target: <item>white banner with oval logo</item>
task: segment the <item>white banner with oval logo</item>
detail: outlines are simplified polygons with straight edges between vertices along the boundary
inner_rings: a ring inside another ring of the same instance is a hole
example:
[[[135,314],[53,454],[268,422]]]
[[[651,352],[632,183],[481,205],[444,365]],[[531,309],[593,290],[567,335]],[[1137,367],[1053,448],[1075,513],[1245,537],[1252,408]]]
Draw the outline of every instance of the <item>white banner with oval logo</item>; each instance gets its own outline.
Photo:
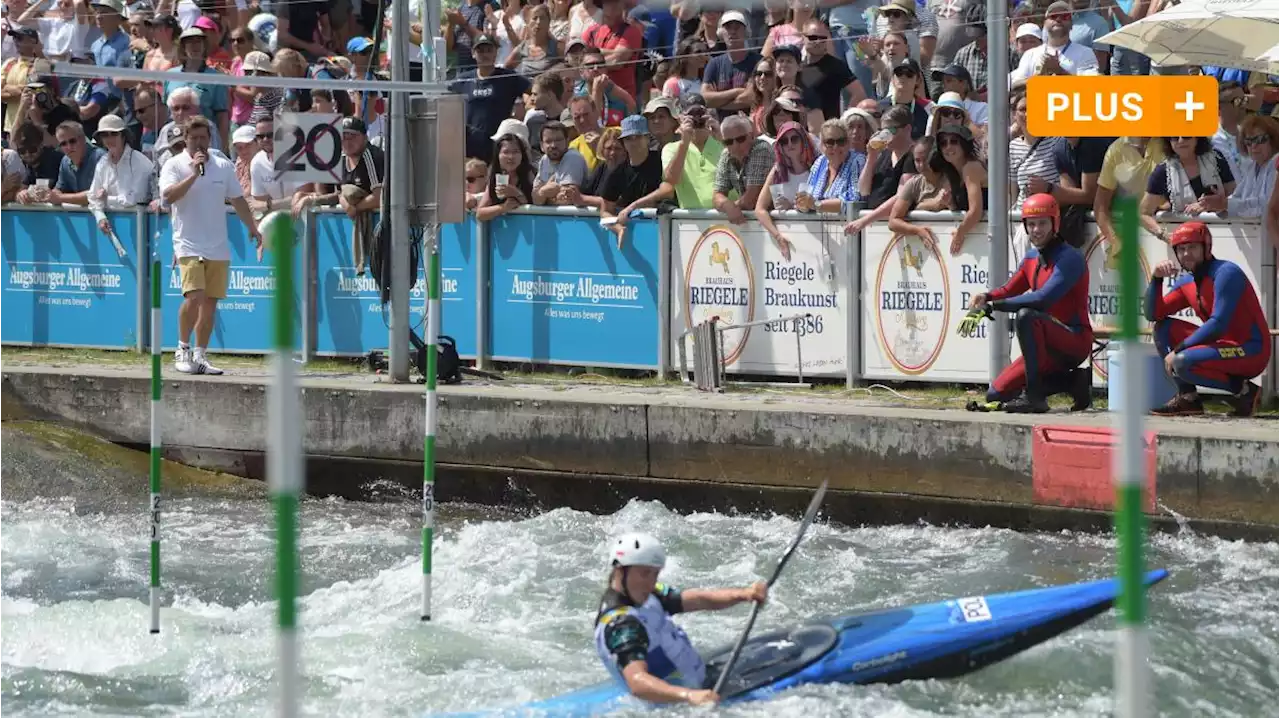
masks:
[[[672,339],[677,342],[683,332],[715,315],[722,324],[739,325],[766,319],[806,315],[798,324],[789,321],[729,330],[724,333],[724,361],[727,373],[794,376],[797,372],[796,330],[800,332],[802,366],[806,376],[845,376],[846,369],[849,285],[849,248],[853,241],[843,234],[843,223],[777,220],[778,229],[793,243],[790,259],[785,258],[766,231],[753,221],[741,227],[719,220],[672,219]],[[692,337],[686,339],[688,356],[692,356]]]

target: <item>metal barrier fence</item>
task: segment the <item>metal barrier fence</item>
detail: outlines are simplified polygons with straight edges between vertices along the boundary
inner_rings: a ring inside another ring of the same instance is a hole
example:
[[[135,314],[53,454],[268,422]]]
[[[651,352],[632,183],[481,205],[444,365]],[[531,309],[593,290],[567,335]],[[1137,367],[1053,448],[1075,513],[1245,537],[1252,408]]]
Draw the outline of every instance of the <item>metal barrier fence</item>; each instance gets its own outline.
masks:
[[[670,371],[694,325],[715,316],[724,374],[827,378],[987,383],[988,355],[984,336],[960,337],[953,332],[972,294],[986,290],[989,245],[985,222],[976,227],[957,255],[914,236],[895,236],[880,222],[851,237],[843,232],[845,216],[775,213],[775,222],[793,246],[789,260],[754,219],[738,227],[716,212],[679,210],[658,216],[650,209],[631,222],[621,249],[593,210],[528,207],[488,222],[446,226],[443,235],[442,333],[454,338],[462,357],[477,360]],[[148,260],[153,241],[161,261],[166,323],[175,323],[180,290],[165,216],[142,211],[108,213],[115,233],[134,245],[121,256],[86,211],[72,208],[6,207],[0,216],[4,272],[0,340],[3,344],[143,350],[149,338],[144,305],[149,294]],[[303,356],[359,356],[387,346],[388,328],[371,270],[357,271],[349,218],[340,211],[315,210],[298,225],[303,254],[297,283],[303,319],[298,350]],[[270,351],[267,304],[274,286],[268,266],[257,261],[242,225],[228,214],[232,262],[228,298],[221,304],[211,350],[258,355]],[[1261,223],[1207,216],[1217,256],[1239,263],[1261,294],[1273,327],[1276,319],[1276,250],[1263,235]],[[1090,310],[1095,326],[1115,326],[1119,313],[1116,265],[1089,227]],[[945,239],[960,220],[954,213],[915,213],[909,219]],[[1143,234],[1143,263],[1148,268],[1173,255],[1159,239]],[[412,289],[412,327],[425,328],[425,281]],[[1105,359],[1094,366],[1097,383],[1105,383]]]

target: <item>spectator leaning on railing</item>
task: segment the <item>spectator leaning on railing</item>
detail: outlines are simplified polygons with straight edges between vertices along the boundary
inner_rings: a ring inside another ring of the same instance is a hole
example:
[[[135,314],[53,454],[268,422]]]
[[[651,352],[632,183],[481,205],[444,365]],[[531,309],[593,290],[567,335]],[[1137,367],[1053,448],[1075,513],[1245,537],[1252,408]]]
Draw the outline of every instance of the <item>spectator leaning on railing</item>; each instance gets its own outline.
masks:
[[[743,210],[754,210],[773,163],[773,151],[768,142],[757,137],[754,124],[741,114],[724,119],[720,127],[724,149],[719,158],[713,185],[715,208],[726,215],[730,222],[741,225],[746,223],[747,217]]]
[[[621,169],[628,161],[628,156],[620,136],[622,131],[617,126],[603,129],[597,141],[596,152],[599,160],[594,170],[590,172],[586,181],[580,191],[582,206],[604,211],[606,204],[602,196],[613,174]]]
[[[906,219],[912,211],[934,212],[952,210],[949,184],[941,173],[934,170],[930,160],[935,152],[935,138],[925,137],[913,143],[912,153],[918,173],[907,177],[893,202],[887,228],[896,235],[914,235],[936,247],[939,241],[927,224],[913,224]]]
[[[935,153],[930,161],[932,168],[944,177],[949,188],[952,209],[965,213],[960,222],[952,231],[949,240],[949,248],[952,255],[959,254],[970,234],[980,223],[989,203],[988,177],[985,165],[980,161],[976,143],[968,127],[961,125],[944,125],[937,133]],[[1061,222],[1059,217],[1056,233],[1060,234]]]
[[[373,213],[381,209],[382,187],[385,175],[385,155],[382,150],[368,142],[367,128],[363,120],[355,116],[342,119],[340,126],[342,139],[343,161],[342,183],[339,192],[338,203],[353,221],[352,239],[353,255],[357,273],[363,273],[366,261],[372,256],[374,243]]]
[[[808,133],[800,123],[792,121],[783,124],[778,131],[778,136],[773,145],[775,161],[765,180],[766,191],[761,192],[755,208],[755,217],[769,234],[785,258],[789,261],[791,244],[778,229],[770,214],[771,210],[785,211],[795,209],[795,202],[807,183],[810,169],[815,162],[816,152]]]
[[[26,172],[26,168],[21,158],[15,150],[4,148],[2,152],[2,159],[0,163],[2,167],[2,179],[0,179],[0,202],[7,203],[15,201],[17,194],[23,187],[23,182]]]
[[[797,195],[796,208],[805,212],[823,212],[832,213],[841,211],[843,203],[860,201],[861,196],[858,190],[858,178],[866,161],[865,154],[851,152],[847,127],[838,119],[824,121],[820,135],[822,150],[810,171],[808,182]]]
[[[586,162],[578,152],[568,148],[566,127],[557,121],[544,123],[541,128],[541,145],[544,154],[539,161],[533,192],[533,203],[537,205],[581,206],[580,189],[585,181],[587,173]]]
[[[245,196],[252,196],[252,161],[259,151],[259,147],[253,126],[246,125],[234,130],[232,137],[232,143],[235,174]]]
[[[1205,212],[1218,212],[1226,210],[1228,198],[1235,188],[1235,180],[1227,160],[1213,148],[1209,139],[1202,137],[1164,138],[1165,160],[1153,169],[1140,206],[1140,219],[1144,227],[1163,241],[1168,241],[1167,234],[1154,217],[1157,211],[1167,209],[1177,214],[1196,215]]]
[[[44,143],[45,132],[30,122],[18,124],[13,137],[13,144],[25,169],[22,185],[15,198],[21,205],[45,201],[44,194],[57,183],[63,158],[62,152]],[[42,180],[44,188],[40,189],[38,185]]]
[[[1277,122],[1273,118],[1251,115],[1240,124],[1240,140],[1246,151],[1240,161],[1240,174],[1235,190],[1228,199],[1227,214],[1231,217],[1262,217],[1264,207],[1274,190],[1277,179],[1276,155],[1280,147],[1277,136]]]
[[[48,200],[52,204],[68,204],[82,206],[88,206],[88,196],[98,164],[105,153],[102,149],[89,143],[81,124],[73,121],[63,122],[57,129],[56,136],[59,147],[64,154],[59,171],[57,183]]]
[[[684,105],[680,120],[680,140],[666,145],[662,150],[662,161],[664,169],[663,181],[673,187],[679,206],[685,209],[714,209],[714,179],[720,156],[724,148],[721,142],[715,136],[718,132],[718,124],[708,110],[706,103],[701,95],[692,94],[683,98]]]
[[[1113,200],[1117,197],[1141,199],[1152,171],[1164,158],[1162,141],[1158,138],[1140,137],[1122,137],[1113,142],[1105,153],[1102,168],[1098,176],[1093,208],[1099,240],[1106,243],[1109,257],[1117,257],[1119,249],[1112,212]]]
[[[647,122],[643,116],[635,115],[624,119],[620,136],[628,157],[628,162],[611,174],[601,196],[605,204],[601,210],[602,223],[606,224],[609,217],[617,217],[609,228],[616,234],[618,246],[622,248],[626,225],[630,218],[630,213],[638,209],[657,206],[659,202],[674,195],[674,188],[663,180],[662,161],[658,154],[649,150],[650,141]]]
[[[493,138],[493,152],[487,190],[476,211],[477,219],[486,222],[531,202],[535,172],[531,149],[528,141],[527,128],[517,120],[510,119],[503,122]]]
[[[164,202],[171,208],[174,255],[179,266],[184,300],[178,315],[178,348],[175,354],[175,369],[183,373],[218,374],[223,372],[208,361],[207,352],[219,300],[226,297],[229,277],[230,253],[224,204],[229,202],[257,245],[259,260],[263,253],[262,239],[250,209],[244,199],[231,161],[209,150],[213,129],[205,117],[191,117],[182,129],[186,142],[185,151],[168,159],[161,170],[159,185]],[[196,334],[194,349],[190,343],[193,328]]]
[[[110,231],[105,209],[131,208],[147,204],[150,198],[151,180],[155,165],[144,155],[129,146],[124,136],[125,126],[123,121],[118,115],[108,115],[99,123],[96,138],[99,144],[107,150],[98,162],[87,198],[99,228],[105,233]]]

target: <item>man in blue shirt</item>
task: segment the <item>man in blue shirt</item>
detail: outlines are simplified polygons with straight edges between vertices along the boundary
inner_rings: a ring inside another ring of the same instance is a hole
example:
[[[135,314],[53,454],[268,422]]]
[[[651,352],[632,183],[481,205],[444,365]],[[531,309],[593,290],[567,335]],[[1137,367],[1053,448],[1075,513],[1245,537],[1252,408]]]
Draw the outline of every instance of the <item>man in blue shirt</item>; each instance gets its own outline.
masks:
[[[199,114],[209,120],[215,129],[214,148],[229,147],[229,117],[230,99],[228,86],[177,81],[165,82],[164,92],[168,98],[179,88],[190,87],[196,91],[199,99]],[[208,47],[206,37],[202,29],[190,28],[182,33],[179,40],[179,49],[182,59],[182,64],[169,70],[171,72],[222,74],[207,64]]]
[[[96,0],[92,4],[101,36],[91,44],[91,53],[97,66],[107,68],[119,67],[124,68],[132,67],[132,53],[130,49],[130,37],[122,28],[124,17],[124,6],[122,0]],[[110,73],[102,73],[108,82],[107,89],[111,97],[120,97],[130,114],[132,110],[132,92],[121,90],[111,80]]]
[[[99,160],[106,154],[103,149],[89,144],[81,124],[74,121],[67,121],[58,126],[55,134],[59,147],[64,154],[61,164],[56,185],[49,195],[49,202],[53,204],[67,204],[88,206],[88,195]]]

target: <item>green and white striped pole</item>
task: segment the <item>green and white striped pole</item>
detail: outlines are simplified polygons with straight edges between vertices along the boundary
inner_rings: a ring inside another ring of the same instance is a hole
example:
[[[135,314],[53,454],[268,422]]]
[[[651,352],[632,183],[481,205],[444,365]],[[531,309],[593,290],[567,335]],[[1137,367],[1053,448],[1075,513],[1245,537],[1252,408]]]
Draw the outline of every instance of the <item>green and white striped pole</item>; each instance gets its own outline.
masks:
[[[423,522],[422,531],[422,594],[421,621],[431,621],[432,550],[435,514],[434,488],[437,417],[437,384],[438,338],[441,324],[440,315],[442,304],[440,294],[440,232],[438,224],[430,223],[425,234],[428,245],[428,269],[426,278],[428,283],[428,297],[426,338],[424,455],[422,505]]]
[[[268,430],[269,484],[276,513],[276,589],[278,604],[279,715],[288,718],[298,715],[299,689],[299,654],[296,630],[296,600],[298,575],[297,536],[298,532],[297,513],[302,484],[301,414],[293,357],[295,342],[294,287],[294,231],[292,219],[288,212],[276,211],[265,216],[259,226],[274,260],[274,294],[272,315],[274,379],[269,390],[269,425]]]
[[[1139,308],[1143,298],[1136,198],[1124,197],[1116,201],[1115,208],[1120,243],[1121,301],[1120,331],[1122,380],[1124,388],[1119,423],[1119,449],[1114,469],[1117,492],[1115,523],[1118,541],[1118,570],[1120,586],[1118,601],[1118,634],[1114,665],[1116,692],[1116,715],[1120,718],[1141,718],[1149,715],[1149,649],[1145,623],[1143,476],[1144,415],[1147,409],[1144,368],[1139,361]]]
[[[162,389],[161,369],[162,365],[161,344],[162,317],[161,306],[162,287],[161,262],[154,258],[151,269],[151,324],[150,328],[151,372],[149,498],[150,518],[150,634],[160,633],[160,507],[162,439],[161,435]]]

